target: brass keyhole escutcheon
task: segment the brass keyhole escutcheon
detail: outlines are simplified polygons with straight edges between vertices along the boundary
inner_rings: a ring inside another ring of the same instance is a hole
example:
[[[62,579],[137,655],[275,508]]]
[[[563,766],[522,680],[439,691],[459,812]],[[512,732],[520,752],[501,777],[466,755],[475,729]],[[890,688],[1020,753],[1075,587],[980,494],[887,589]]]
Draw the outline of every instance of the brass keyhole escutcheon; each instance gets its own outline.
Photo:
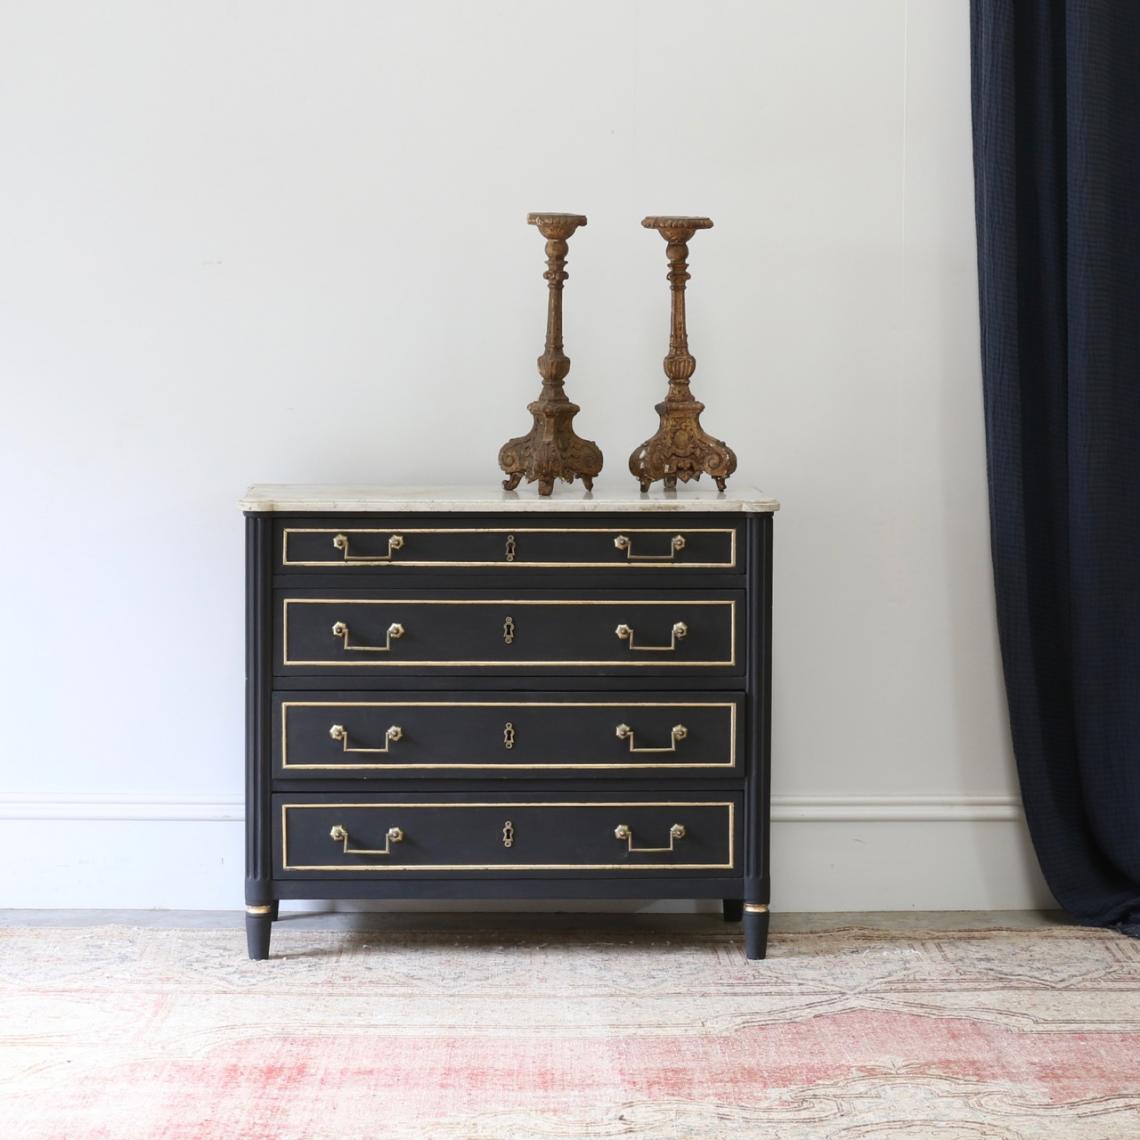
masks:
[[[516,632],[516,628],[512,617],[508,615],[505,619],[503,625],[503,639],[506,644],[510,645],[515,638]]]
[[[512,822],[509,819],[504,825],[502,835],[502,841],[505,848],[512,847],[514,839],[514,831]]]
[[[505,550],[505,557],[507,562],[513,562],[516,557],[516,540],[514,534],[509,534],[506,539]]]
[[[503,736],[503,741],[505,749],[513,749],[516,738],[516,732],[512,722],[507,722],[504,727]]]

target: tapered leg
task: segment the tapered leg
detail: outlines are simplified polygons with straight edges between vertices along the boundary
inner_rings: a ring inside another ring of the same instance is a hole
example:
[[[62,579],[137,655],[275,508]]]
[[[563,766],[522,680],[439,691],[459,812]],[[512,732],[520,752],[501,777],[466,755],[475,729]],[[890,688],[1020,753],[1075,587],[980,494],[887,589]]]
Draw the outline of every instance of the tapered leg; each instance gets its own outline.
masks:
[[[272,925],[272,906],[247,907],[246,920],[247,947],[249,959],[260,960],[268,958]]]
[[[271,904],[270,917],[271,921],[277,921],[279,917],[279,900],[274,900]]]
[[[769,910],[766,904],[746,903],[743,908],[743,918],[746,958],[752,960],[764,959],[766,955],[769,923]]]
[[[723,917],[725,922],[737,922],[741,921],[743,913],[743,900],[739,899],[723,899]]]

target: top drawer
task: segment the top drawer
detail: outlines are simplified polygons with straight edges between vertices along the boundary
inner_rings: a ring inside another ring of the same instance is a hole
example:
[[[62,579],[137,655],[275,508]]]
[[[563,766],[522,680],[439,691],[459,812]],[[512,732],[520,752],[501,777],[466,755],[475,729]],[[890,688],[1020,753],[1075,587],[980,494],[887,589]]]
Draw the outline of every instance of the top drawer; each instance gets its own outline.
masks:
[[[514,526],[500,518],[443,522],[439,519],[413,520],[405,517],[279,521],[279,572],[294,573],[371,571],[392,572],[402,568],[483,568],[533,570],[568,568],[613,570],[617,569],[714,570],[724,573],[740,572],[738,530],[735,520],[686,516],[669,519],[638,518],[567,520],[520,520]]]

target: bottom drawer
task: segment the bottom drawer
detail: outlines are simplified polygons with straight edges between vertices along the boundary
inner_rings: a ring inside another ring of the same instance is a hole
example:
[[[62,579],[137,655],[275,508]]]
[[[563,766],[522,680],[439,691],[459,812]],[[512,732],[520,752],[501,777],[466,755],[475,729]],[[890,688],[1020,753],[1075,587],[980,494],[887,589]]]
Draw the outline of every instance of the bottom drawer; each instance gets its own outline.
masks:
[[[276,875],[285,878],[435,874],[440,876],[480,874],[579,873],[602,875],[734,871],[739,847],[739,797],[732,795],[692,798],[665,794],[610,798],[519,796],[462,800],[442,796],[418,799],[350,796],[275,796]]]

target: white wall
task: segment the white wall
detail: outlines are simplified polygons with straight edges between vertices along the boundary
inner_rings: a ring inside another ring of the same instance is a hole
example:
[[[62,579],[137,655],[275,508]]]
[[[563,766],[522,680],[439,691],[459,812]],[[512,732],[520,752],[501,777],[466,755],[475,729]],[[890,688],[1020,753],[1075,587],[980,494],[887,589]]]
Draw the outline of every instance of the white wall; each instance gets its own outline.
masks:
[[[706,423],[739,450],[738,484],[754,482],[778,496],[775,665],[775,904],[782,909],[1019,906],[1045,900],[1018,814],[992,615],[977,335],[966,0],[664,2],[290,2],[9,0],[0,16],[0,362],[5,510],[0,617],[4,630],[0,825],[1,905],[229,906],[241,904],[242,530],[236,499],[249,481],[495,482],[498,445],[527,426],[544,315],[541,238],[523,220],[528,209],[581,210],[591,223],[572,240],[566,306],[570,394],[583,405],[578,428],[604,448],[607,484],[626,483],[625,456],[654,426],[667,326],[663,242],[637,224],[647,212],[707,212],[717,223],[691,246],[690,329]]]

